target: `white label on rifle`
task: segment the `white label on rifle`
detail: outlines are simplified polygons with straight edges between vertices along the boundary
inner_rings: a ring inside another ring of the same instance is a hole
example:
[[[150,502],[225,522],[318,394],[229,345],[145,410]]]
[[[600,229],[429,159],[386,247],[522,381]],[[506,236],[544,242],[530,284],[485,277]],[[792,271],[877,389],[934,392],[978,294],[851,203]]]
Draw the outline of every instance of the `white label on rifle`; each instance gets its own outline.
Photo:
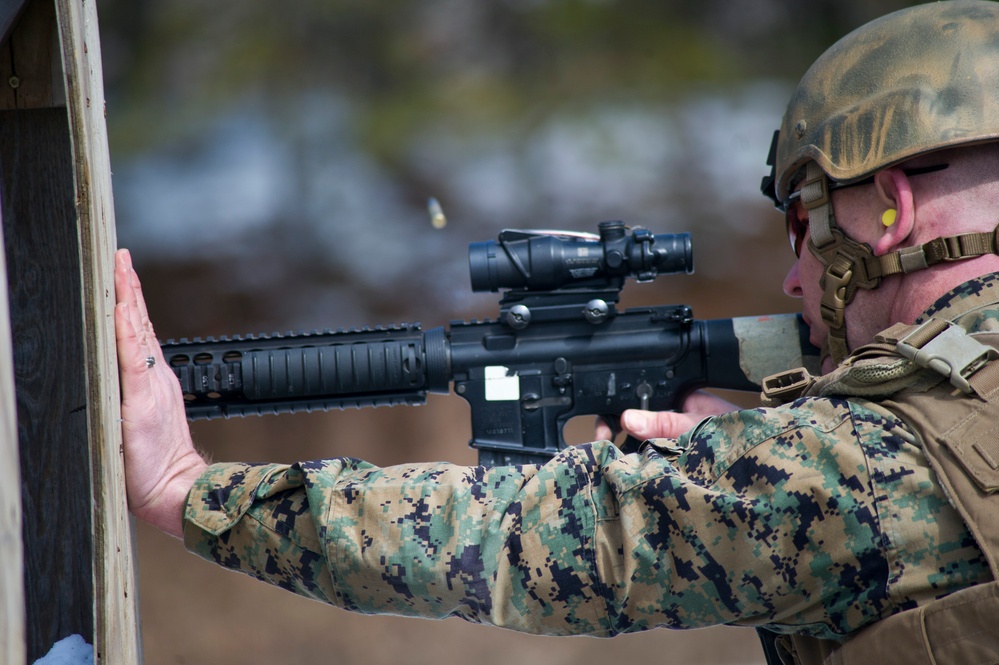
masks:
[[[484,368],[485,374],[485,400],[490,401],[515,401],[520,399],[519,384],[519,379],[515,374],[511,374],[509,369],[504,366],[488,366]]]

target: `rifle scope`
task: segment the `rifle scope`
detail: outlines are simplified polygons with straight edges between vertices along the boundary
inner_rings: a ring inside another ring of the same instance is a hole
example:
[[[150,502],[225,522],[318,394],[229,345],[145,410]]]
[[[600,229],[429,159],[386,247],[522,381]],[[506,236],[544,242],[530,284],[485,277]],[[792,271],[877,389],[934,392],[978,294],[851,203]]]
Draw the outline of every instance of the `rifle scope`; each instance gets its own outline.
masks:
[[[669,234],[653,234],[644,228],[635,228],[630,235],[622,221],[606,221],[599,224],[599,235],[558,232],[506,230],[500,233],[498,241],[472,242],[469,247],[469,269],[473,292],[493,292],[503,289],[522,289],[528,291],[551,291],[563,288],[620,288],[626,278],[632,277],[641,282],[653,280],[660,274],[693,273],[692,247],[689,233]]]

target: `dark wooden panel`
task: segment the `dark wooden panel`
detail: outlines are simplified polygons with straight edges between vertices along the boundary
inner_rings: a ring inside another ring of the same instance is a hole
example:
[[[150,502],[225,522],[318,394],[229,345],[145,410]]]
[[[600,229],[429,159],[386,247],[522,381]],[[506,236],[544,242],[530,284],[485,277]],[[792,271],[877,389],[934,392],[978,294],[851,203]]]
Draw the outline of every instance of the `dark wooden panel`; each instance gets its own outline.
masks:
[[[30,0],[25,2],[0,49],[0,109],[12,109],[43,108],[65,106],[65,96],[57,31],[56,7],[53,0]]]
[[[24,524],[25,586],[28,663],[40,658],[56,640],[73,633],[92,636],[94,621],[91,491],[91,470],[86,413],[87,394],[83,345],[80,258],[70,141],[66,108],[0,112],[0,195],[8,271],[21,466]]]
[[[0,0],[0,41],[7,37],[27,0]]]

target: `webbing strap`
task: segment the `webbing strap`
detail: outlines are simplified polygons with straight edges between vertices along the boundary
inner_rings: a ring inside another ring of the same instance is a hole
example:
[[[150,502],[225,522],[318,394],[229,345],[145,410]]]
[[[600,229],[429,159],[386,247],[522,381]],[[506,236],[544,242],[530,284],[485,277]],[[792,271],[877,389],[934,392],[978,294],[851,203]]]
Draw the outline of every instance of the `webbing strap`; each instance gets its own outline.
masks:
[[[832,208],[828,188],[828,179],[816,162],[812,161],[807,164],[805,180],[801,188],[801,201],[809,215],[809,228],[812,242],[819,247],[824,247],[834,240],[830,229],[835,225],[831,217]]]
[[[918,246],[909,247],[878,257],[861,257],[865,264],[866,273],[869,278],[879,278],[897,274],[914,272],[942,262],[971,258],[987,254],[999,254],[999,225],[992,232],[971,233],[937,238]]]
[[[908,344],[917,348],[922,348],[927,343],[950,326],[949,322],[943,319],[933,318],[922,324],[910,324],[898,323],[875,335],[875,341],[886,345],[895,346],[903,340],[909,338]]]
[[[829,332],[827,344],[831,358],[835,361],[838,359],[844,359],[849,356],[850,352],[847,339],[845,325],[838,328],[831,328]]]
[[[987,365],[978,372],[972,376],[969,382],[974,390],[983,397],[992,395],[997,390],[999,390],[999,363],[992,362]]]
[[[954,386],[966,393],[973,392],[981,397],[986,398],[999,388],[999,363],[992,361],[999,357],[999,351],[992,347],[977,340],[961,327],[943,319],[932,318],[925,323],[918,325],[897,324],[875,336],[875,342],[894,344],[897,352],[922,367],[931,369],[947,377]]]

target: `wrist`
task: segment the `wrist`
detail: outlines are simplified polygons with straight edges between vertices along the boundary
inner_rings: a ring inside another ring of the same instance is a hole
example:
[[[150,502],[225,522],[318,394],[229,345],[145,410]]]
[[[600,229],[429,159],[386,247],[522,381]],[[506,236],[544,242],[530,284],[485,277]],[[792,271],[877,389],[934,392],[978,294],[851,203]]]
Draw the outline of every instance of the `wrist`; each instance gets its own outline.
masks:
[[[147,501],[143,507],[132,510],[138,518],[174,537],[182,539],[184,514],[188,496],[192,487],[208,466],[202,457],[193,451],[189,456],[174,466],[176,470],[168,478],[164,478],[162,488],[154,500]]]

